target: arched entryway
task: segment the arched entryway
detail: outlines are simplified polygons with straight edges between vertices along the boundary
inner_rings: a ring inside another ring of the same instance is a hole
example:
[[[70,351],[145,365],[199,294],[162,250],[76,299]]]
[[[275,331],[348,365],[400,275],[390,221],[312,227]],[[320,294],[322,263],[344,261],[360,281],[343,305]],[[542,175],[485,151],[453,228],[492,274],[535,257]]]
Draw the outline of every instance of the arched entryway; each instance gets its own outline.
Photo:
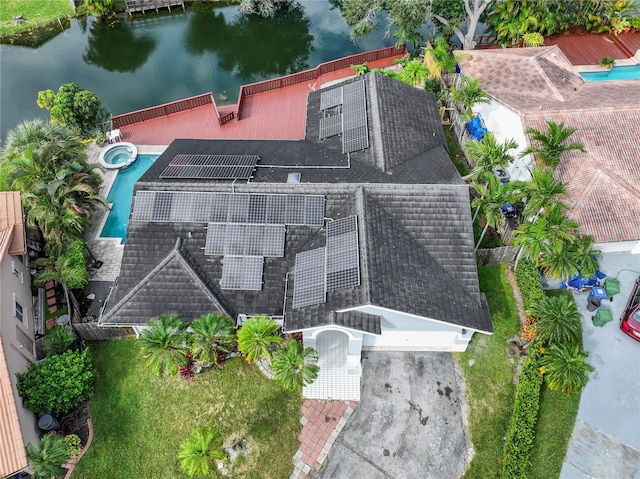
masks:
[[[360,370],[350,370],[348,362],[349,336],[345,332],[336,330],[326,330],[317,333],[315,349],[318,353],[320,371],[318,377],[313,384],[305,387],[303,393],[303,397],[317,399],[354,400],[358,401],[360,392]]]

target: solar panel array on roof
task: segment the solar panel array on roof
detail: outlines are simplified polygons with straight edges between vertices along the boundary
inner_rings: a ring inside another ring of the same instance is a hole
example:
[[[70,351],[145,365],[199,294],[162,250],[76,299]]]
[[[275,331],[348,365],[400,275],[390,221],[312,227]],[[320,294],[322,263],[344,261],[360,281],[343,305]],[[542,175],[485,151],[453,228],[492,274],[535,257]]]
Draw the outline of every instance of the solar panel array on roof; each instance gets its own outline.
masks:
[[[325,198],[320,195],[288,195],[266,194],[190,192],[180,191],[138,191],[135,195],[131,221],[160,222],[201,222],[224,223],[247,223],[322,226],[324,222]]]
[[[336,107],[342,103],[342,87],[337,87],[326,91],[322,91],[320,101],[320,109],[325,110]]]
[[[208,223],[204,255],[244,255],[257,256],[284,257],[285,231],[285,225],[242,224]]]
[[[326,257],[325,248],[317,248],[312,250],[299,253],[296,256],[294,275],[293,308],[299,308],[324,303],[326,300],[326,290],[325,283],[326,279],[325,268],[325,263]]]
[[[200,179],[249,179],[252,174],[259,157],[255,155],[189,155],[179,154],[174,157],[169,164],[160,175],[161,178]]]
[[[319,139],[325,139],[342,133],[342,113],[338,113],[333,115],[327,116],[320,119]]]
[[[343,134],[342,139],[343,153],[348,153],[368,148],[369,144],[368,134],[366,102],[365,88],[365,84],[362,80],[347,84],[343,88]]]
[[[222,275],[220,282],[220,288],[230,290],[260,290],[262,286],[263,263],[264,259],[262,256],[225,256],[223,260]]]
[[[351,216],[332,221],[327,224],[326,237],[326,254],[327,258],[326,265],[326,287],[329,292],[356,286],[360,284],[359,263],[359,255],[357,225],[357,216]]]

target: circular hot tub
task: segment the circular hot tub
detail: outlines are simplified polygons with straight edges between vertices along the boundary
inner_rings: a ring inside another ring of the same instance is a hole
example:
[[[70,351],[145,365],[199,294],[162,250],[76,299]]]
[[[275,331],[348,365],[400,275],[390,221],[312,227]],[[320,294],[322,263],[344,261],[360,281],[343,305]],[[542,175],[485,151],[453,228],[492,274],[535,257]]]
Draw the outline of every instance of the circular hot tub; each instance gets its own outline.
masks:
[[[137,148],[134,144],[126,142],[121,142],[116,144],[108,145],[100,154],[99,159],[102,166],[108,169],[118,169],[125,168],[134,163],[137,157]]]

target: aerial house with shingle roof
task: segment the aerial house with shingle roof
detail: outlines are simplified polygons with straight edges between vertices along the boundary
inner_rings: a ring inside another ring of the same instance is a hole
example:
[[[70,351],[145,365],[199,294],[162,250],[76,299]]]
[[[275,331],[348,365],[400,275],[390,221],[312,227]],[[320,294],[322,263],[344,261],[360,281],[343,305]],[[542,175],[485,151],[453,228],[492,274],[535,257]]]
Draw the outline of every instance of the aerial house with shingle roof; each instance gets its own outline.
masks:
[[[254,315],[267,315],[282,323],[284,332],[301,332],[305,343],[319,352],[321,374],[303,393],[308,398],[359,400],[360,358],[361,350],[465,351],[473,332],[491,334],[493,330],[486,301],[479,289],[468,190],[450,160],[434,96],[374,72],[309,94],[307,104],[306,137],[300,140],[175,140],[137,183],[120,275],[99,322],[104,326],[129,326],[139,329],[161,314],[175,314],[188,321],[210,312],[221,312],[241,322]]]

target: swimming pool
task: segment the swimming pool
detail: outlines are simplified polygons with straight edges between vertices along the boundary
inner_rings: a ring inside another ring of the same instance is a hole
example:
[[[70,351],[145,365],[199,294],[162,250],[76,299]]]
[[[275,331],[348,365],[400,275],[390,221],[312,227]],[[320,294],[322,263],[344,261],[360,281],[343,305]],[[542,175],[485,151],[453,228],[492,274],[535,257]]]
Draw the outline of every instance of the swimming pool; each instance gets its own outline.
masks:
[[[101,238],[120,238],[123,244],[125,241],[132,200],[134,183],[144,174],[157,159],[158,155],[149,155],[139,154],[136,162],[126,169],[119,170],[107,198],[110,203],[112,203],[112,207],[100,235]]]
[[[585,81],[595,82],[600,81],[627,80],[640,79],[640,64],[636,65],[630,66],[613,66],[609,71],[595,72],[582,72],[580,74]]]

